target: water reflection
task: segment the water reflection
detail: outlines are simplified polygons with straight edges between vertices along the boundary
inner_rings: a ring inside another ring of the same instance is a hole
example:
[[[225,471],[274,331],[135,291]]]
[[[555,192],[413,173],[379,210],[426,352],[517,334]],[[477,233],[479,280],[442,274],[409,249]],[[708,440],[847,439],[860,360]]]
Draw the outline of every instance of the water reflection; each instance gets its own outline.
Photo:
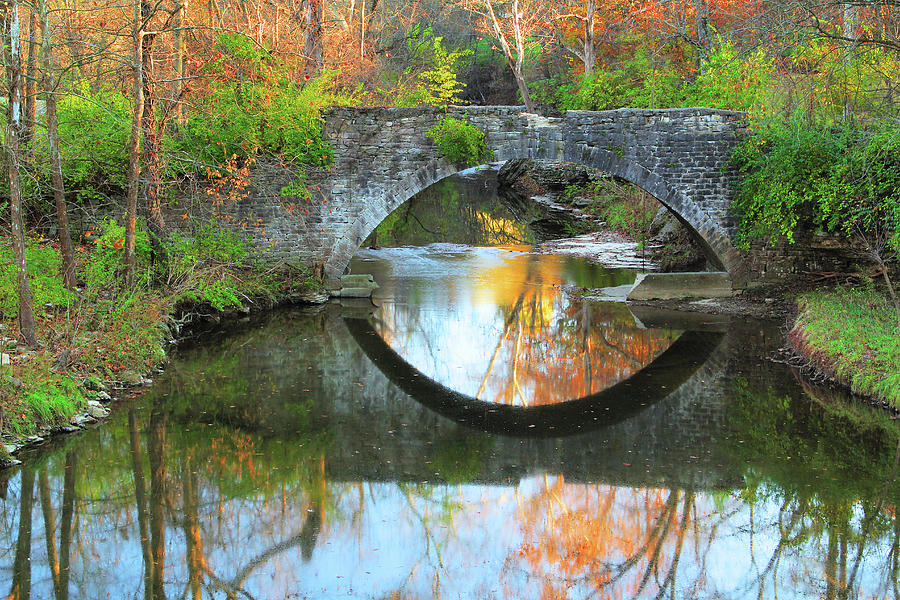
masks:
[[[539,406],[591,395],[624,380],[644,368],[671,345],[680,331],[642,327],[623,304],[590,302],[577,297],[578,288],[615,287],[635,280],[633,271],[608,269],[579,259],[517,251],[442,245],[362,252],[352,266],[355,271],[373,272],[377,281],[387,282],[377,295],[376,327],[384,339],[401,357],[430,378],[465,395],[496,403],[515,406]],[[441,286],[429,285],[429,273],[440,278]]]
[[[183,351],[168,373],[143,398],[116,411],[108,424],[59,443],[10,476],[0,511],[0,591],[12,598],[145,598],[438,597],[593,598],[597,597],[756,598],[760,597],[897,598],[900,533],[896,456],[900,434],[887,417],[804,393],[780,366],[744,360],[748,356],[765,356],[767,333],[733,324],[726,340],[668,396],[615,426],[562,438],[522,439],[475,432],[422,407],[381,373],[342,325],[355,316],[328,310],[282,313]]]

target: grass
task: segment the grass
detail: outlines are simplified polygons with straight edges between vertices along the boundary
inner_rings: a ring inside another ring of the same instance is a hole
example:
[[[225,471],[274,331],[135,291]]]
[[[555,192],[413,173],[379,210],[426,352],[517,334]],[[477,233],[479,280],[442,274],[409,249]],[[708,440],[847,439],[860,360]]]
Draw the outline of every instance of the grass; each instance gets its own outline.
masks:
[[[894,408],[900,408],[900,334],[895,313],[887,298],[871,285],[857,288],[843,287],[832,290],[809,292],[798,297],[799,315],[788,337],[794,348],[810,359],[814,366],[850,387],[853,392],[885,401]]]
[[[3,367],[0,371],[0,401],[4,415],[3,423],[5,431],[17,437],[30,435],[42,427],[49,426],[66,421],[85,405],[86,398],[78,383],[65,374],[56,371],[52,367],[48,353],[39,353],[30,360],[18,362],[14,365]]]

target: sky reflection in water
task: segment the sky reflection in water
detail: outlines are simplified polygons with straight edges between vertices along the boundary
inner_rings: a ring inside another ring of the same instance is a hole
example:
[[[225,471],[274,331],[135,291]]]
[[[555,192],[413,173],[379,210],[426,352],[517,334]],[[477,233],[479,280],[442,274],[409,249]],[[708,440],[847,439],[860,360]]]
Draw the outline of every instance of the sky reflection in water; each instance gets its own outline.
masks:
[[[380,308],[376,315],[376,327],[389,346],[427,376],[459,392],[486,401],[518,406],[551,404],[591,395],[629,377],[651,362],[677,338],[677,330],[644,328],[623,304],[590,302],[578,298],[580,288],[611,287],[633,282],[634,272],[621,269],[611,270],[577,259],[499,248],[478,248],[436,244],[428,246],[361,252],[352,267],[374,273],[377,281],[387,282],[375,295]]]

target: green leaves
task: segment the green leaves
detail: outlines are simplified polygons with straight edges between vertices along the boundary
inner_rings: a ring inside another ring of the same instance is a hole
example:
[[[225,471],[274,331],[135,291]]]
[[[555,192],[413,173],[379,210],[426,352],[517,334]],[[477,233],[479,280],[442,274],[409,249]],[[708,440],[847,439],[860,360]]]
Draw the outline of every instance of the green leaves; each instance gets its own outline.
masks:
[[[60,276],[61,268],[60,254],[57,249],[40,239],[28,238],[26,242],[26,257],[29,285],[34,301],[35,310],[40,314],[46,311],[46,305],[57,307],[68,307],[74,300],[74,295],[64,287]],[[0,315],[9,318],[17,317],[19,308],[18,301],[17,270],[14,263],[12,249],[5,243],[0,250]]]
[[[840,127],[822,127],[795,116],[787,122],[770,120],[734,153],[733,160],[742,173],[733,208],[739,219],[738,243],[745,248],[753,238],[762,238],[773,244],[783,239],[791,241],[799,228],[819,228],[850,237],[860,235],[888,236],[896,251],[900,246],[900,145],[897,141],[896,125],[887,124],[882,131],[864,129],[848,125]]]
[[[485,134],[476,127],[468,122],[445,116],[440,122],[428,131],[426,135],[434,141],[442,155],[454,163],[472,166],[487,162],[493,158],[493,153],[487,146],[485,142]]]

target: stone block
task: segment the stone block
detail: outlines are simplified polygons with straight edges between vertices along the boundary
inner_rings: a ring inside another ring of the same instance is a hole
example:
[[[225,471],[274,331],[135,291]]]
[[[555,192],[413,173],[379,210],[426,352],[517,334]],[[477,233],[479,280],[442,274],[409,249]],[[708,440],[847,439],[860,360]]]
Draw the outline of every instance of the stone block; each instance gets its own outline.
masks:
[[[730,275],[726,272],[687,272],[685,273],[649,273],[639,278],[632,290],[628,295],[627,300],[679,299],[684,298],[706,298],[729,297],[734,295]]]

